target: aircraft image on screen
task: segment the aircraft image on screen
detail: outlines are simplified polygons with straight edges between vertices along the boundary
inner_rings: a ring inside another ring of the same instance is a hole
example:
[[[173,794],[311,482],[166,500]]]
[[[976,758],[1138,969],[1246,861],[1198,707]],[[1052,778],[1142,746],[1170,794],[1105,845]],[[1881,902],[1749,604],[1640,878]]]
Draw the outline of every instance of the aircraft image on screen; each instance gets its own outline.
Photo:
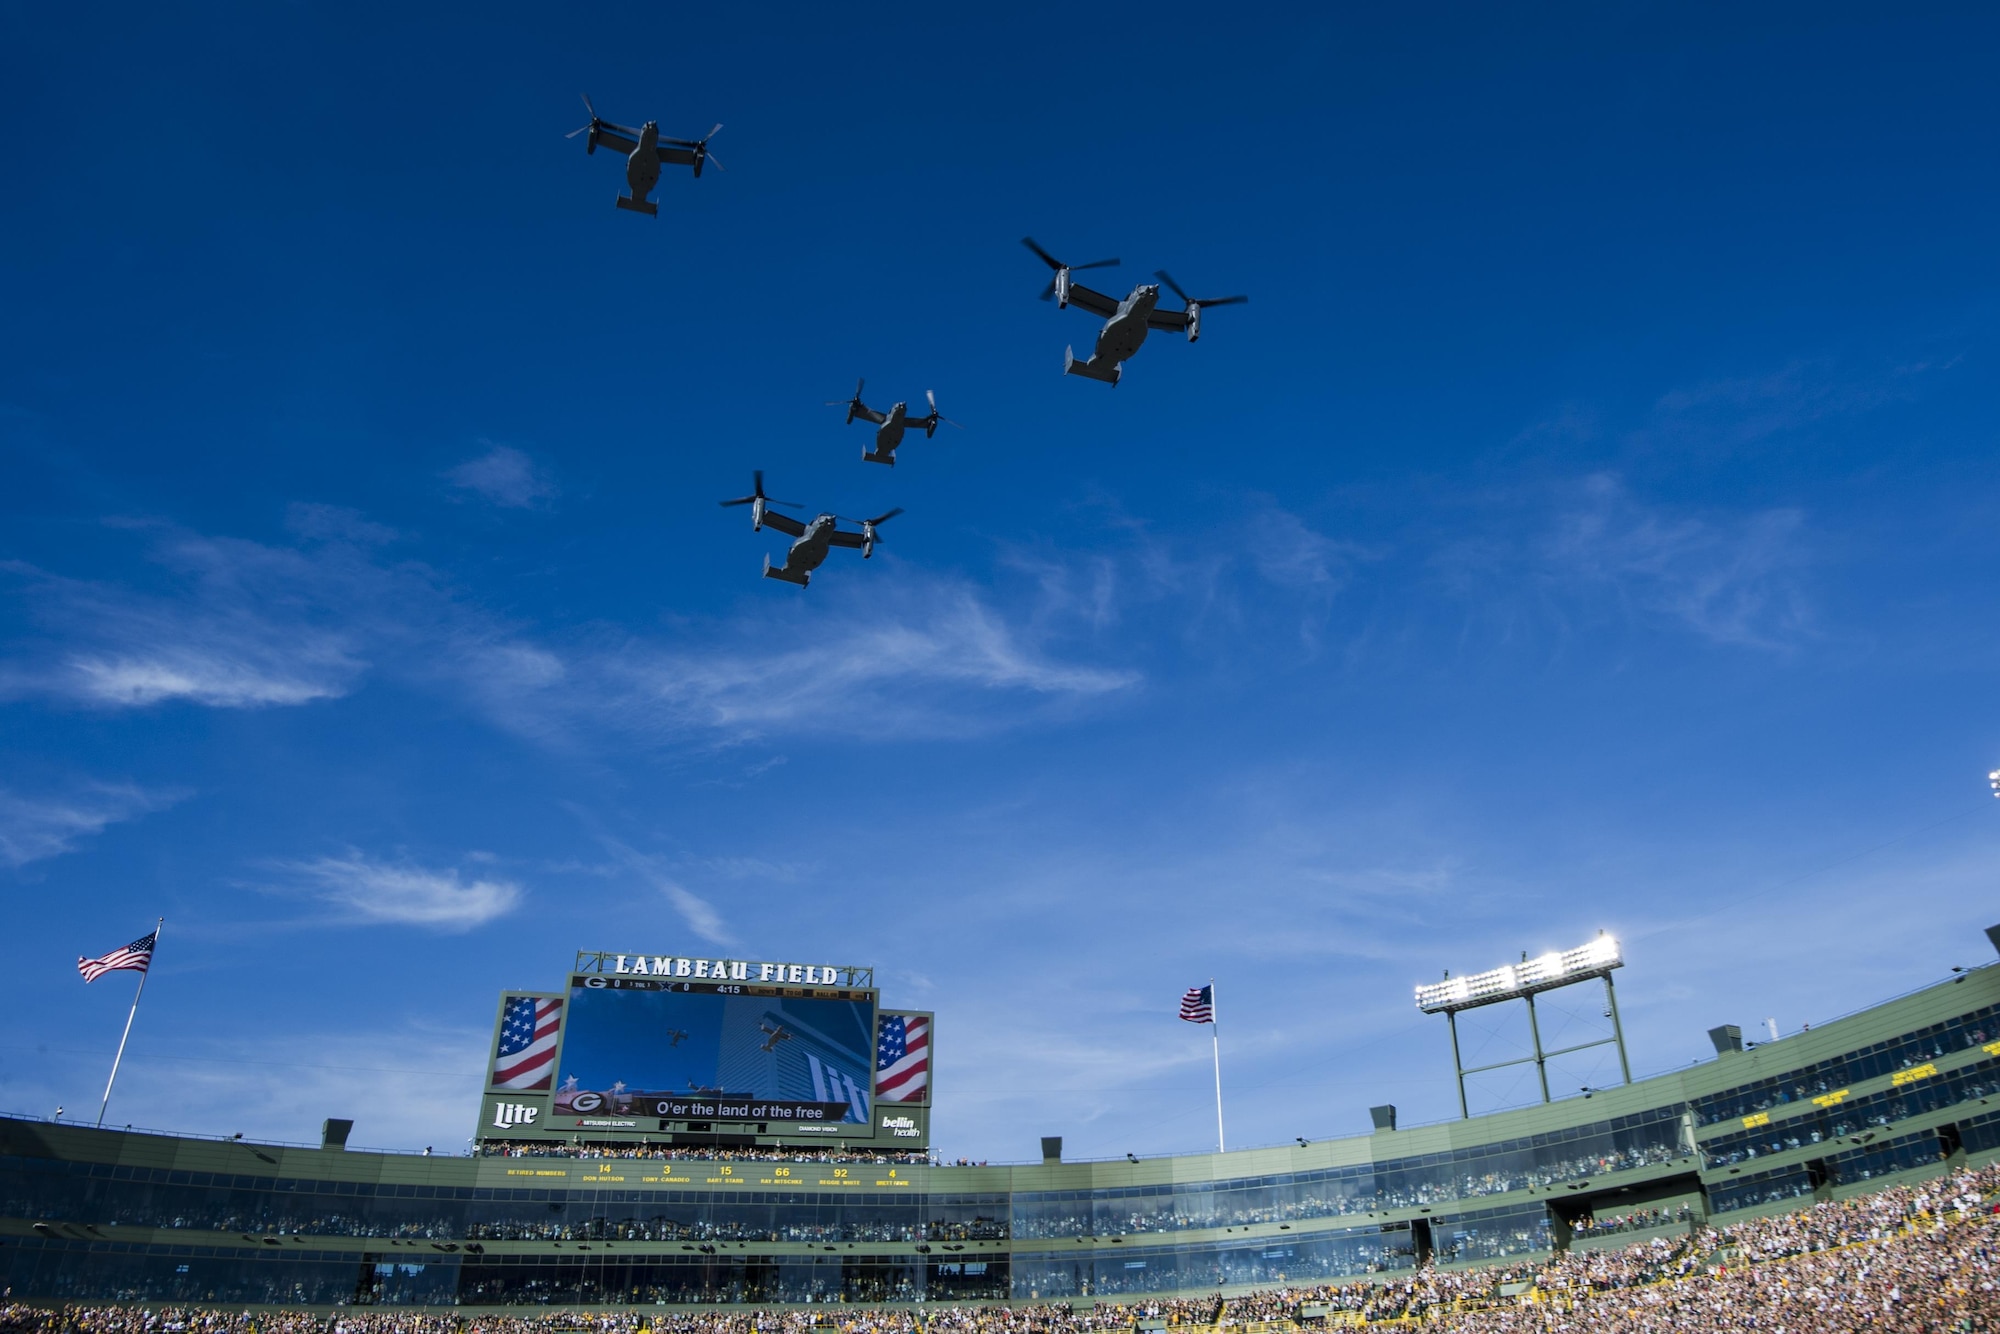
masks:
[[[763,1109],[757,1120],[869,1127],[874,1066],[874,1007],[871,999],[734,995],[664,989],[620,989],[573,985],[554,1114],[711,1118],[728,1113],[690,1110],[691,1103],[713,1101]]]

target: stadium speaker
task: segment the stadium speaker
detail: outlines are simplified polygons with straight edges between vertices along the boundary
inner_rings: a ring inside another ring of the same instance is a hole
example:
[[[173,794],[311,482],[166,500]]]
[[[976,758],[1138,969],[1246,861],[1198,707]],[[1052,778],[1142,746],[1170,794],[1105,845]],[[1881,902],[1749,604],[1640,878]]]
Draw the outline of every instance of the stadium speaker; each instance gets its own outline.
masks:
[[[1373,1126],[1376,1131],[1391,1131],[1396,1130],[1397,1108],[1392,1104],[1372,1107],[1369,1109]]]
[[[1708,1031],[1708,1035],[1718,1055],[1743,1051],[1742,1032],[1738,1025],[1723,1025]]]
[[[322,1123],[322,1149],[344,1150],[354,1123],[351,1119],[328,1118]]]
[[[1055,1163],[1060,1161],[1062,1152],[1063,1140],[1060,1136],[1050,1137],[1046,1136],[1041,1139],[1043,1159],[1044,1163]]]
[[[1994,945],[1996,952],[2000,952],[2000,925],[1987,927],[1985,933],[1990,942]]]

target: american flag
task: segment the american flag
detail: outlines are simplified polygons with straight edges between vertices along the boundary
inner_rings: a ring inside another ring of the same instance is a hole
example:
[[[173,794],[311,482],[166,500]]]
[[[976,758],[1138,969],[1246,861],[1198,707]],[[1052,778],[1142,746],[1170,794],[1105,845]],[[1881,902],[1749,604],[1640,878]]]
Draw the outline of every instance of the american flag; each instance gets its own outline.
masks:
[[[1198,1024],[1214,1023],[1212,985],[1190,988],[1181,999],[1179,1014],[1179,1019]]]
[[[883,1014],[878,1025],[876,1099],[883,1102],[926,1102],[928,1098],[929,1018],[918,1015]]]
[[[97,959],[78,958],[76,967],[87,984],[110,971],[129,970],[145,974],[148,970],[156,942],[157,931]]]
[[[522,1090],[547,1089],[552,1085],[563,1000],[510,995],[505,1001],[499,1042],[494,1058],[490,1082],[493,1087]]]

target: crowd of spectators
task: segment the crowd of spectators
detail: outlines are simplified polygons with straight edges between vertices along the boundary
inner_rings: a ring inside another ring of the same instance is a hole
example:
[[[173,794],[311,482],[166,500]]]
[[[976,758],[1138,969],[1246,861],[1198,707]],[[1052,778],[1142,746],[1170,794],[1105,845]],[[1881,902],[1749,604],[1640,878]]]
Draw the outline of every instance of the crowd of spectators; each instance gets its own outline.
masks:
[[[1188,1191],[1184,1193],[1128,1197],[1123,1200],[1042,1200],[1017,1208],[1016,1235],[1030,1239],[1125,1235],[1297,1221],[1429,1206],[1569,1182],[1672,1161],[1684,1153],[1677,1143],[1612,1149],[1531,1164],[1523,1154],[1507,1155],[1517,1160],[1465,1175],[1444,1164],[1430,1169],[1427,1177],[1412,1171],[1357,1173],[1352,1179],[1234,1192]]]
[[[1691,1209],[1684,1204],[1673,1210],[1655,1208],[1634,1210],[1628,1213],[1606,1217],[1586,1216],[1570,1224],[1574,1238],[1591,1238],[1689,1223],[1691,1216]]]
[[[651,1144],[607,1144],[493,1140],[481,1142],[475,1150],[477,1156],[532,1158],[573,1158],[685,1160],[708,1162],[802,1162],[835,1164],[940,1165],[930,1152],[922,1150],[847,1149],[817,1145],[792,1147],[776,1146],[734,1147]]]
[[[631,1310],[608,1314],[461,1317],[384,1309],[348,1311],[325,1317],[296,1312],[236,1312],[200,1308],[0,1305],[0,1334],[647,1334],[974,1334],[1098,1334],[1102,1331],[1277,1322],[1421,1320],[1432,1334],[1688,1334],[1692,1331],[1782,1330],[1784,1334],[1844,1334],[1865,1327],[1883,1334],[2000,1331],[2000,1208],[1990,1198],[2000,1189],[2000,1165],[1725,1227],[1499,1268],[1425,1269],[1386,1281],[1274,1289],[1245,1296],[1080,1304],[716,1312]]]

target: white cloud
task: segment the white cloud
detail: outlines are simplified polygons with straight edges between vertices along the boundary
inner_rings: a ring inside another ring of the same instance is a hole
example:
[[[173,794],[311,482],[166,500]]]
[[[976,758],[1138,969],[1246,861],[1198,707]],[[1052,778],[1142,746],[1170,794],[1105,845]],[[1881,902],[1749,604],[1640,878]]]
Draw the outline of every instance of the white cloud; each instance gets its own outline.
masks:
[[[641,853],[611,837],[599,834],[600,840],[626,871],[639,877],[662,894],[692,932],[712,944],[727,946],[735,942],[720,913],[711,902],[690,890],[665,868],[661,860]],[[585,819],[594,824],[586,814]]]
[[[1618,478],[1603,473],[1585,479],[1572,502],[1560,513],[1541,550],[1548,572],[1558,580],[1613,589],[1640,613],[1670,618],[1717,642],[1769,648],[1794,644],[1806,635],[1811,620],[1800,576],[1805,563],[1802,513],[1789,507],[1713,516],[1677,511],[1637,500]]]
[[[604,671],[627,690],[627,707],[667,728],[708,728],[749,736],[776,729],[888,734],[963,733],[993,724],[956,704],[966,692],[1001,693],[1053,701],[1096,696],[1127,689],[1139,680],[1135,672],[1068,665],[1043,654],[968,587],[943,583],[906,584],[902,599],[887,598],[868,614],[841,618],[773,649],[740,645],[689,653],[633,648],[605,662]]]
[[[94,784],[63,796],[24,797],[0,788],[0,864],[15,867],[70,852],[79,840],[99,833],[107,826],[165,808],[181,798],[179,793],[150,791],[131,785]]]
[[[554,497],[558,491],[545,470],[537,466],[531,457],[519,449],[497,445],[485,454],[467,461],[448,471],[445,476],[453,485],[476,494],[496,505],[508,508],[532,508]]]
[[[321,665],[334,669],[318,674],[296,670],[308,664],[296,659],[288,663],[237,660],[169,644],[149,656],[107,656],[79,655],[69,660],[72,689],[82,698],[103,705],[141,707],[177,698],[212,707],[235,708],[302,704],[346,693],[345,670],[355,666],[336,650]]]
[[[42,695],[102,708],[146,707],[173,701],[223,708],[293,706],[344,697],[375,674],[436,691],[509,729],[552,743],[658,744],[689,739],[735,741],[775,731],[854,735],[957,735],[1019,723],[1041,709],[1115,693],[1138,682],[1136,672],[1067,663],[1051,654],[1036,610],[1010,616],[969,584],[926,576],[892,564],[866,595],[835,589],[778,615],[710,625],[673,635],[610,637],[600,627],[534,637],[472,603],[427,565],[389,560],[384,548],[395,536],[341,511],[303,507],[293,515],[298,544],[283,546],[165,531],[149,553],[168,577],[150,588],[71,579],[22,565],[9,565],[35,614],[41,635],[20,644],[0,673],[0,696]]]
[[[0,564],[19,579],[45,638],[25,646],[0,680],[3,693],[52,695],[96,707],[142,707],[178,700],[224,709],[296,705],[348,694],[367,666],[355,613],[397,602],[398,586],[423,581],[408,570],[379,565],[371,548],[383,532],[328,510],[301,507],[293,517],[307,540],[295,548],[165,531],[150,553],[172,584],[158,591],[66,578],[19,563]]]
[[[464,932],[511,913],[523,899],[523,890],[509,881],[479,878],[463,883],[457,869],[433,870],[406,863],[380,862],[351,851],[347,856],[281,864],[277,869],[288,873],[310,894],[338,910],[348,920],[362,924],[386,923],[422,926],[445,932]]]

